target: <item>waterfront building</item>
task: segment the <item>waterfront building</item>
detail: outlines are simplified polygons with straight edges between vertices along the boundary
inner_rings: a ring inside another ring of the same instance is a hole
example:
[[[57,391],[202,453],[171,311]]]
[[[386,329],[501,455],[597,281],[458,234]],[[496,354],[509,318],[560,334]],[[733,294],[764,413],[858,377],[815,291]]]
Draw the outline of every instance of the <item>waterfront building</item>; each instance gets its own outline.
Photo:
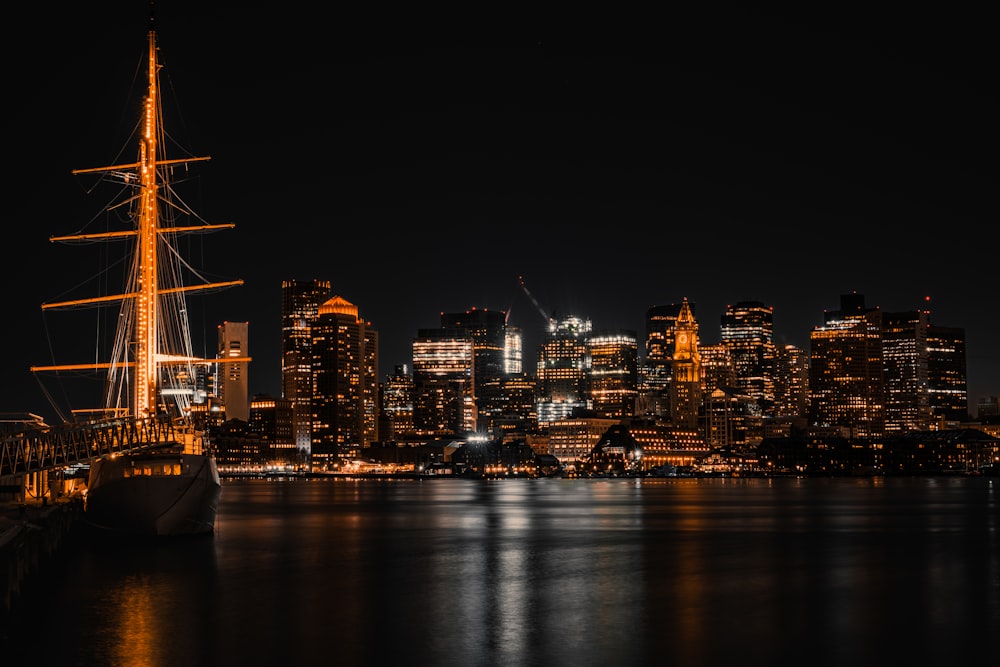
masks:
[[[641,468],[648,471],[655,468],[670,467],[689,467],[696,464],[710,453],[711,449],[698,429],[690,429],[667,424],[655,419],[643,419],[637,418],[623,422],[628,434],[641,447]]]
[[[265,466],[272,469],[308,469],[309,461],[296,446],[294,435],[294,408],[291,400],[284,398],[276,398],[269,395],[255,395],[250,402],[248,427],[251,434],[259,438]]]
[[[884,432],[885,416],[885,385],[883,377],[882,340],[882,312],[877,308],[866,308],[863,294],[852,293],[840,296],[840,310],[824,312],[824,323],[814,327],[810,335],[810,425],[821,427],[843,427],[849,429],[853,437],[881,436]]]
[[[535,439],[528,440],[535,452],[549,454],[557,458],[562,467],[580,470],[588,459],[594,447],[609,428],[619,423],[620,420],[596,417],[565,417],[548,422],[547,435],[543,443]]]
[[[248,363],[244,361],[232,361],[218,364],[217,376],[221,376],[218,385],[218,395],[224,406],[226,420],[237,419],[248,422],[250,405],[248,385]],[[218,326],[218,359],[225,359],[249,357],[248,336],[248,322],[225,322]]]
[[[311,451],[312,466],[322,470],[335,468],[344,461],[359,458],[363,448],[378,440],[377,402],[378,392],[378,334],[371,325],[360,317],[358,307],[336,294],[319,306],[317,316],[311,327],[312,372],[313,386],[311,401],[312,418]]]
[[[247,421],[237,419],[232,419],[219,424],[212,425],[209,431],[217,466],[220,473],[254,470],[259,471],[265,469],[267,460],[266,446],[258,434],[252,431]]]
[[[312,327],[318,315],[319,306],[329,298],[332,284],[327,280],[283,280],[282,285],[281,322],[281,355],[282,397],[292,401],[294,416],[293,428],[296,446],[304,456],[309,456],[311,448],[312,404]]]
[[[590,358],[588,389],[590,400],[594,411],[598,416],[610,418],[620,418],[633,416],[636,410],[638,357],[637,338],[634,331],[621,329],[601,331],[593,334],[586,339],[587,352]]]

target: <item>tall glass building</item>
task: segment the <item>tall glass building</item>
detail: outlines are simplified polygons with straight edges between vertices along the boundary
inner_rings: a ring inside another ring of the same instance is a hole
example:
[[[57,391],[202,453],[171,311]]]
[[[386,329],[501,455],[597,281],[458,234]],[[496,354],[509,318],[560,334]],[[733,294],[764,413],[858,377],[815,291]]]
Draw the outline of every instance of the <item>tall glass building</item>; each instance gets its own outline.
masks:
[[[282,285],[281,356],[282,397],[291,400],[293,408],[293,428],[296,447],[303,455],[308,456],[311,449],[311,433],[312,413],[311,408],[312,386],[312,328],[318,315],[319,306],[329,298],[332,284],[326,280],[283,280]]]

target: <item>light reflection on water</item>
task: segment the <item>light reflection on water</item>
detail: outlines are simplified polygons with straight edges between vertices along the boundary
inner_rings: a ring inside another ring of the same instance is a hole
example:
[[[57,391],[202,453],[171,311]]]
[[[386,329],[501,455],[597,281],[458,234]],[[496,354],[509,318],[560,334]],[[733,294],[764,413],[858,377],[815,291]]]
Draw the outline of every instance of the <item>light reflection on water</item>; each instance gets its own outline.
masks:
[[[1000,626],[1000,505],[990,478],[774,479],[311,481],[226,481],[215,535],[171,544],[108,545],[88,539],[61,554],[49,588],[35,596],[12,625],[7,652],[45,644],[46,636],[66,638],[51,654],[62,664],[128,665],[385,664],[481,665],[758,664],[780,660],[822,665],[898,663],[952,664],[977,655]]]

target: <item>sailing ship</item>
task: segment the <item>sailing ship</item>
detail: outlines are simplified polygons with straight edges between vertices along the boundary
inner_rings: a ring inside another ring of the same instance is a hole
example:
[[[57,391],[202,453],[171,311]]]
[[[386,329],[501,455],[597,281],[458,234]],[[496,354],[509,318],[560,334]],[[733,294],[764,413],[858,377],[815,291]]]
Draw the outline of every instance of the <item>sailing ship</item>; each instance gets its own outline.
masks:
[[[211,159],[207,157],[167,157],[168,136],[163,129],[157,36],[151,18],[145,57],[146,91],[139,120],[133,132],[138,144],[137,161],[96,168],[73,170],[73,174],[93,174],[99,181],[115,185],[118,192],[106,208],[109,227],[49,239],[54,242],[89,243],[100,241],[129,241],[121,293],[43,304],[43,310],[113,305],[119,307],[113,340],[107,347],[108,361],[32,367],[35,372],[94,371],[102,373],[104,397],[98,408],[73,411],[73,422],[94,430],[95,425],[119,425],[114,432],[135,439],[113,454],[103,454],[91,461],[83,517],[94,527],[116,533],[163,536],[213,533],[222,489],[214,455],[207,440],[204,379],[211,364],[249,362],[249,358],[208,359],[194,355],[186,301],[188,293],[240,285],[244,281],[207,282],[182,255],[180,239],[235,226],[231,224],[208,224],[190,208],[174,187],[185,178],[190,163]]]

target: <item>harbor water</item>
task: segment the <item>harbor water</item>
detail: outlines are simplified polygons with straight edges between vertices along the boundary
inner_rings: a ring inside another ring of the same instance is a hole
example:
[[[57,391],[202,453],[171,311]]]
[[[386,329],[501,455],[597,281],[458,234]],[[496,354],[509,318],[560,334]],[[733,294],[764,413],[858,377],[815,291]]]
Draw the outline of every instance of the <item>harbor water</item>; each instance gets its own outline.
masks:
[[[2,664],[61,665],[575,665],[673,664],[678,665],[892,665],[992,664],[1000,631],[1000,479],[986,477],[869,478],[744,478],[427,480],[225,480],[215,534],[190,538],[136,542],[105,538],[77,529],[16,606],[3,632]]]

